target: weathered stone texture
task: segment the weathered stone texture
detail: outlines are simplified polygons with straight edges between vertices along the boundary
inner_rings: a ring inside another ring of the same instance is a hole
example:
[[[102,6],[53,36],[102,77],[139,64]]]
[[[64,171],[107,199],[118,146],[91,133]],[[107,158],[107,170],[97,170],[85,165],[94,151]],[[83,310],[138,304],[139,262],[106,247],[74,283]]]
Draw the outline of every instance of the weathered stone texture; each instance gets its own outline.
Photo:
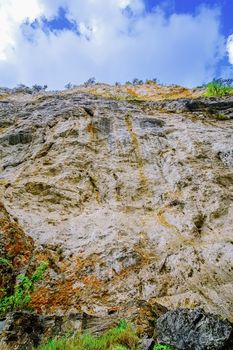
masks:
[[[169,345],[178,350],[209,350],[232,349],[233,331],[232,326],[228,321],[220,319],[214,315],[210,314],[206,314],[200,309],[193,310],[183,309],[177,309],[168,312],[157,320],[158,342]]]
[[[33,303],[38,311],[51,312],[81,311],[96,315],[105,315],[122,310],[128,301],[153,300],[169,308],[199,306],[233,320],[233,240],[232,236],[233,218],[232,202],[233,190],[233,130],[232,119],[233,103],[231,99],[214,100],[181,100],[153,102],[113,100],[75,91],[64,93],[46,93],[35,95],[8,96],[8,102],[0,106],[0,153],[1,163],[0,186],[1,200],[26,233],[34,239],[36,247],[31,260],[49,259],[50,265],[46,280],[34,294]],[[222,117],[226,110],[226,118]]]

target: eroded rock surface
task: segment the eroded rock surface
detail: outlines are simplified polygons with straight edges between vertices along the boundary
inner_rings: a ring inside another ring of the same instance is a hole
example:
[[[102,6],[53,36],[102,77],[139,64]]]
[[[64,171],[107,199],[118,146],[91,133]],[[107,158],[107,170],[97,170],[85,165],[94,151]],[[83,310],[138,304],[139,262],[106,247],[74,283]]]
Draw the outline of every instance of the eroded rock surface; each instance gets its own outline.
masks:
[[[228,321],[220,319],[214,315],[210,314],[206,314],[200,309],[193,310],[183,309],[179,309],[168,312],[159,318],[157,322],[158,342],[172,346],[176,349],[185,350],[209,350],[232,349],[232,339],[233,333],[232,326]]]
[[[184,307],[192,308],[198,306],[233,320],[233,243],[232,232],[233,222],[232,207],[233,185],[233,130],[232,119],[233,103],[231,98],[217,99],[191,99],[154,102],[115,100],[74,90],[66,93],[18,94],[4,95],[4,101],[0,106],[0,152],[1,164],[0,187],[1,199],[7,210],[17,221],[26,234],[32,237],[35,243],[32,261],[50,260],[50,267],[43,282],[33,296],[33,305],[39,311],[45,313],[83,312],[104,317],[124,310],[129,301],[133,304],[140,301],[161,304],[169,308]]]

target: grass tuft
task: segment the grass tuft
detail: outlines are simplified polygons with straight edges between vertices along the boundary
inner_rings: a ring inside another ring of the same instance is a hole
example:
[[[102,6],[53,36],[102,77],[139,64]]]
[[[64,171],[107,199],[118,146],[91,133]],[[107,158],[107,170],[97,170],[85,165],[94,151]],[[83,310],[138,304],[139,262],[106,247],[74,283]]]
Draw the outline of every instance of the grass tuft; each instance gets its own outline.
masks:
[[[113,329],[109,330],[102,335],[98,336],[94,336],[90,334],[83,334],[85,335],[78,334],[71,338],[63,337],[65,338],[57,338],[50,340],[45,344],[40,346],[37,350],[138,350],[139,339],[136,334],[131,325],[129,325],[124,321],[120,321],[119,325]]]
[[[173,350],[170,346],[162,344],[156,344],[153,349],[154,350]]]

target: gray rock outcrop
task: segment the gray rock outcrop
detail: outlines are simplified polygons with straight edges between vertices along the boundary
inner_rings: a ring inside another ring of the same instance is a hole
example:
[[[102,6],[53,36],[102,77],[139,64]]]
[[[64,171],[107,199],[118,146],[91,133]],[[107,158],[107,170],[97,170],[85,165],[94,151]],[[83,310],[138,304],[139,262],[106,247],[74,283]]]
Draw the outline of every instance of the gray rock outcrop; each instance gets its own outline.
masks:
[[[217,316],[210,314],[206,314],[200,309],[193,310],[183,309],[178,309],[173,311],[168,312],[157,320],[157,324],[158,342],[169,345],[180,350],[211,350],[230,349],[230,341],[232,349],[233,331],[232,326],[228,321],[219,319]]]
[[[189,308],[202,307],[208,312],[216,313],[233,321],[233,240],[232,236],[233,218],[233,124],[232,120],[233,102],[231,97],[218,99],[187,99],[156,102],[107,98],[74,89],[66,92],[31,94],[5,92],[0,108],[0,190],[1,200],[11,216],[26,234],[32,237],[35,246],[30,261],[35,262],[48,260],[50,264],[46,276],[32,296],[32,305],[38,312],[63,314],[67,312],[85,312],[93,315],[104,316],[124,311],[126,303],[144,301],[161,304],[169,308]]]

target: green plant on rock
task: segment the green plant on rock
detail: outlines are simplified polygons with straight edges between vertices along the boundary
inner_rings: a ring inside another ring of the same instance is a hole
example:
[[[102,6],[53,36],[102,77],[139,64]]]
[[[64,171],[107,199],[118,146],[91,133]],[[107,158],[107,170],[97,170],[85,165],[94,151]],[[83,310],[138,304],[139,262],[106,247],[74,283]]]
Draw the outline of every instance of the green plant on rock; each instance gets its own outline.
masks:
[[[76,334],[75,336],[71,337],[56,338],[49,341],[45,344],[40,346],[37,350],[102,350],[139,350],[138,343],[139,345],[139,339],[136,334],[132,326],[126,323],[127,322],[123,320],[119,322],[118,326],[107,331],[103,334],[99,336],[94,336],[90,334]]]
[[[10,268],[11,264],[11,263],[9,259],[0,257],[0,267],[1,265],[4,266],[9,266]]]
[[[1,298],[0,303],[0,314],[3,314],[12,311],[25,309],[31,301],[31,293],[33,292],[35,285],[38,281],[42,279],[44,273],[48,266],[48,262],[42,262],[37,268],[31,277],[28,277],[23,274],[17,275],[16,283],[14,287],[14,291],[12,295],[5,295]]]
[[[156,344],[153,349],[154,350],[172,350],[172,348],[170,346],[162,344]]]
[[[206,88],[205,95],[207,97],[215,97],[219,96],[219,97],[227,95],[233,93],[233,86],[228,85],[225,83],[223,83],[221,79],[219,80],[213,80],[212,82],[208,83]]]

